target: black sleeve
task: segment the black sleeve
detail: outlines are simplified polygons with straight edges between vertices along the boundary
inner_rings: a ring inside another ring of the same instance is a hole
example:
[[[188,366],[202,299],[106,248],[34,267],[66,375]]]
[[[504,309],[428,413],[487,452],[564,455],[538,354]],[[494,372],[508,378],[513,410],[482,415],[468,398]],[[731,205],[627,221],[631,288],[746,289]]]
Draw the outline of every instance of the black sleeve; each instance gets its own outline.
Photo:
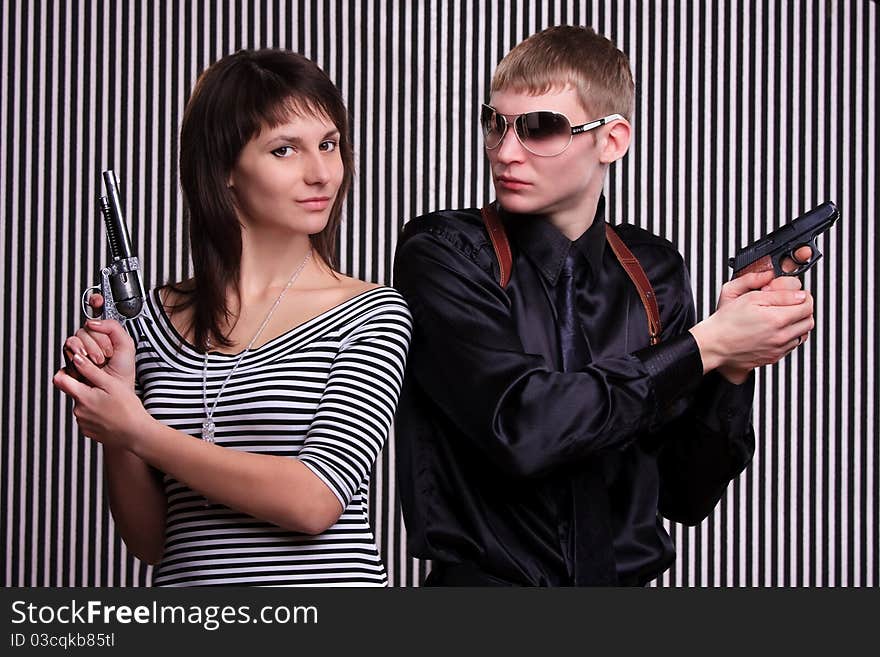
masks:
[[[675,376],[699,383],[701,364],[690,334],[652,348],[650,354],[632,354],[595,361],[581,372],[563,373],[548,369],[542,357],[526,354],[511,318],[507,296],[480,258],[491,258],[491,254],[464,250],[437,232],[419,232],[404,240],[397,252],[394,281],[410,307],[415,325],[407,372],[463,434],[469,438],[501,468],[513,476],[538,476],[604,449],[621,449],[662,420]]]
[[[730,481],[745,469],[754,454],[754,434],[751,422],[751,414],[754,389],[754,373],[742,385],[735,385],[716,372],[712,372],[701,378],[695,391],[666,408],[667,420],[662,420],[658,429],[647,436],[645,444],[656,449],[660,481],[659,511],[667,519],[690,525],[697,524],[710,514],[724,493]],[[676,304],[676,311],[665,319],[664,335],[691,334],[686,330],[695,324],[695,309],[687,270],[681,262],[679,280],[681,303]]]

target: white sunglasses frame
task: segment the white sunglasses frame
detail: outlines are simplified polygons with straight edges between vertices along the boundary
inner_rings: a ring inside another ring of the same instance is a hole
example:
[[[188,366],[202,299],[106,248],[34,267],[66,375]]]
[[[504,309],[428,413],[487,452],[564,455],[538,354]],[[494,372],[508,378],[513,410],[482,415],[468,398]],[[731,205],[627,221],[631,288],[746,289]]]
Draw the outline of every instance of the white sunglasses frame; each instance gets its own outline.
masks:
[[[496,145],[489,147],[485,142],[485,134],[483,135],[484,147],[488,150],[495,150],[502,144],[511,125],[514,125],[513,133],[520,145],[530,153],[539,157],[554,157],[565,151],[573,140],[573,136],[587,132],[613,121],[625,119],[622,115],[615,113],[580,125],[574,126],[571,121],[565,114],[551,110],[535,110],[518,114],[504,114],[484,102],[481,106],[481,115],[483,109],[487,109],[504,118],[504,129]],[[570,134],[568,142],[561,150],[553,154],[544,154],[536,153],[525,144],[515,127],[515,122],[522,116],[536,112],[547,112],[565,118],[570,127]]]

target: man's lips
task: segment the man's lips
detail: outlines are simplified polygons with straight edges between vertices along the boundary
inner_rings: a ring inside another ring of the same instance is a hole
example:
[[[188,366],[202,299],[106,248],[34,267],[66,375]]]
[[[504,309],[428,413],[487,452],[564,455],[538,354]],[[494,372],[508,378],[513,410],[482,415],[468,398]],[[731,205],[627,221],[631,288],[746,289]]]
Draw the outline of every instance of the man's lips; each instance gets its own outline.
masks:
[[[509,176],[496,176],[496,185],[509,190],[520,190],[529,186],[529,183],[520,179]]]

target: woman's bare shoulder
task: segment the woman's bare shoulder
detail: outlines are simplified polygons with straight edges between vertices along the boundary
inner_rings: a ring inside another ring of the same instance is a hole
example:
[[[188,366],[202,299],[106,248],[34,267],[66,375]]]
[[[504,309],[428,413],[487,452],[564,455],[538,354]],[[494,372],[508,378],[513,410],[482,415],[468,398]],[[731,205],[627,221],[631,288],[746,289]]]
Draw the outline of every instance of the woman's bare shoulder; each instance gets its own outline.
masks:
[[[379,284],[350,277],[340,275],[341,283],[340,289],[345,294],[352,297],[376,288],[381,287]]]
[[[192,310],[191,305],[194,282],[192,278],[176,283],[164,285],[157,290],[160,303],[166,315],[180,335],[187,336],[191,327]]]

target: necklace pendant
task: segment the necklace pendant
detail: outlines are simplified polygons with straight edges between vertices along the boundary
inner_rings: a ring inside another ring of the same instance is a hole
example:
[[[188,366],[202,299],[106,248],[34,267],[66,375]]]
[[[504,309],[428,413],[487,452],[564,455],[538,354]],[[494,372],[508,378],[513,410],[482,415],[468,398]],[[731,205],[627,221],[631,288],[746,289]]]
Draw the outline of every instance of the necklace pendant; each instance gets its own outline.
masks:
[[[203,421],[202,428],[202,439],[209,443],[215,443],[215,424],[212,418],[207,418]]]

